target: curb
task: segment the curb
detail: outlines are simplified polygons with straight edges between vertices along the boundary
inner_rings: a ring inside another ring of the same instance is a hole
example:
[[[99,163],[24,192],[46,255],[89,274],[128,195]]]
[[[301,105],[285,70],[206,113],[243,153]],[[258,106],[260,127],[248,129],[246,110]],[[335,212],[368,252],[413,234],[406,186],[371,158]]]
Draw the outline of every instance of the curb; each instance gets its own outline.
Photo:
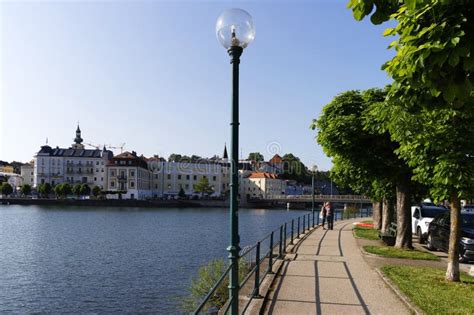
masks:
[[[377,273],[385,283],[387,285],[391,288],[391,289],[397,296],[410,310],[413,314],[420,315],[424,314],[424,312],[422,311],[410,301],[408,297],[401,292],[398,288],[391,280],[384,276],[380,269],[378,268],[374,268]]]

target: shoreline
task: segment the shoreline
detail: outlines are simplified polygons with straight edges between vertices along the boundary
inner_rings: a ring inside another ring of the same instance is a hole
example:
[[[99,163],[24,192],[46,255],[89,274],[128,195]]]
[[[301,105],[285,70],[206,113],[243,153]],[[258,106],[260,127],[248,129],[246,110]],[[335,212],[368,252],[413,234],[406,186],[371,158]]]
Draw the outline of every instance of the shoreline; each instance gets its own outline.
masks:
[[[45,205],[68,206],[101,207],[129,207],[152,208],[166,208],[170,207],[175,208],[191,208],[195,207],[212,208],[229,208],[229,200],[155,200],[107,199],[60,199],[40,198],[36,199],[24,198],[0,198],[0,205]],[[281,206],[270,204],[260,204],[256,205],[252,203],[240,204],[240,208],[254,208],[256,207],[264,209],[281,209]],[[303,209],[293,208],[292,210],[305,210]]]

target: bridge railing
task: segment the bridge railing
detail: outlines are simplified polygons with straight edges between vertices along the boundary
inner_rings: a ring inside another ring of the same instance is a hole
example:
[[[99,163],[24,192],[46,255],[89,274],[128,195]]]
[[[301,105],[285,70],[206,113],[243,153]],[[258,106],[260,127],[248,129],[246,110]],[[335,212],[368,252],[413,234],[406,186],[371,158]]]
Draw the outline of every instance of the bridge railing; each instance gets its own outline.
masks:
[[[315,199],[334,200],[368,200],[371,199],[367,197],[362,195],[315,195]],[[298,199],[312,199],[312,195],[271,195],[264,198],[261,199],[275,199],[279,200]],[[257,199],[258,201],[258,198],[254,198]]]
[[[295,240],[299,238],[320,224],[319,210],[313,212],[305,213],[282,224],[253,245],[245,247],[240,251],[238,261],[239,269],[248,270],[245,275],[240,274],[239,295],[239,301],[233,301],[228,295],[227,287],[231,270],[231,265],[229,264],[218,280],[204,298],[196,309],[193,314],[227,314],[232,303],[239,303],[239,313],[244,314],[253,300],[263,298],[260,294],[260,288],[266,277],[274,273],[274,266],[276,261],[283,259],[285,254],[291,249],[289,247],[295,245]],[[371,210],[367,208],[350,212],[336,209],[334,215],[334,221],[345,219],[360,217],[367,217],[371,216]],[[218,294],[225,295],[226,300],[223,305],[215,301],[222,301],[222,297]]]

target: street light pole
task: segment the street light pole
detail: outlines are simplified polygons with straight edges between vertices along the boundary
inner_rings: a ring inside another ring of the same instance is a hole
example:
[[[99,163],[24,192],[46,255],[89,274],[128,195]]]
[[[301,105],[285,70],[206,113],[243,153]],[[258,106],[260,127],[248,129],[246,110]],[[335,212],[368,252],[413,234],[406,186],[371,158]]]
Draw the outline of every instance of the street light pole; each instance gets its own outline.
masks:
[[[313,221],[313,226],[314,224],[314,220],[315,202],[315,181],[314,174],[316,170],[317,169],[315,165],[314,165],[312,169],[312,202],[311,209]]]
[[[239,71],[240,57],[243,51],[253,40],[255,36],[255,30],[251,16],[246,11],[239,9],[231,9],[223,12],[219,17],[216,24],[216,35],[221,44],[226,48],[231,60],[232,68],[232,102],[231,125],[231,161],[230,196],[230,244],[227,248],[228,256],[231,266],[229,281],[230,314],[233,315],[238,315],[239,293],[239,261],[240,241],[238,229],[238,166],[239,160],[238,156],[239,144]]]
[[[229,253],[228,257],[232,265],[229,284],[229,292],[231,299],[231,314],[238,314],[238,292],[239,288],[238,273],[238,259],[240,249],[239,245],[238,222],[238,169],[239,127],[239,69],[240,57],[244,49],[238,46],[232,46],[228,51],[231,58],[232,70],[232,103],[231,126],[231,167],[230,190],[230,246],[226,249]]]

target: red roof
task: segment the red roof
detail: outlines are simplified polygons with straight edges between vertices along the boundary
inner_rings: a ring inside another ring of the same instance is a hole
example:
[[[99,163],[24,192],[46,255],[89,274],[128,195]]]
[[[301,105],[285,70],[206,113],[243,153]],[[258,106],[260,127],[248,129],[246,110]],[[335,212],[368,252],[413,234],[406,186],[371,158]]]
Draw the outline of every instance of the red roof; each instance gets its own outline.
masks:
[[[248,178],[263,178],[278,179],[278,175],[276,174],[271,173],[257,172],[252,172]]]
[[[283,159],[277,154],[276,154],[272,157],[273,158],[269,160],[269,164],[273,165],[278,164],[279,164],[283,163]]]

